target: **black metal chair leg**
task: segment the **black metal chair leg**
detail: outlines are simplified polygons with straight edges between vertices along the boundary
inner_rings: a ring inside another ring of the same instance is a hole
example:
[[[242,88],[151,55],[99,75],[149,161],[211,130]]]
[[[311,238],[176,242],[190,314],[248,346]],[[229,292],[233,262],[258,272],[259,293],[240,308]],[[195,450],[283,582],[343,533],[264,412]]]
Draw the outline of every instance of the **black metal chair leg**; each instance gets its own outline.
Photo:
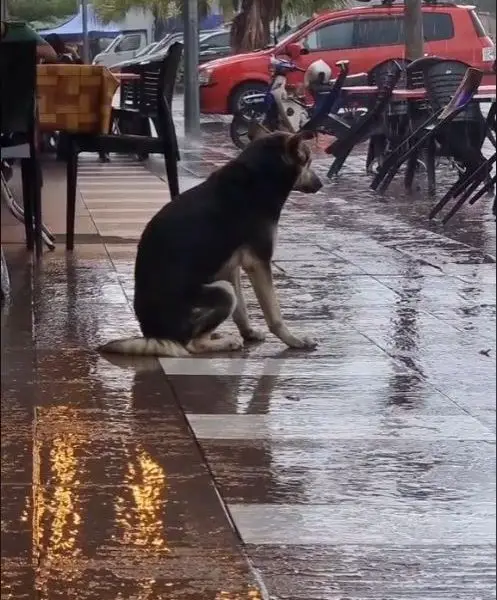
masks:
[[[377,189],[388,172],[397,165],[396,171],[411,151],[411,149],[417,147],[419,141],[422,140],[424,141],[430,133],[427,134],[427,127],[435,123],[442,111],[441,108],[437,113],[433,115],[405,139],[401,141],[399,145],[392,150],[382,163],[382,165],[374,179],[371,186],[373,190]]]
[[[373,136],[369,141],[366,162],[366,171],[368,174],[372,173],[371,169],[371,165],[373,164],[375,158],[376,150],[376,146],[375,141]]]
[[[350,150],[336,157],[331,166],[328,172],[327,177],[331,179],[333,176],[338,175],[350,152]]]
[[[34,176],[33,203],[35,253],[37,258],[41,257],[43,253],[43,234],[42,211],[42,178],[41,165],[35,153],[32,157]]]
[[[431,138],[429,138],[426,150],[426,164],[427,174],[428,188],[428,192],[430,196],[434,196],[436,193],[436,144],[435,140],[432,136]]]
[[[439,213],[452,198],[456,198],[470,185],[477,179],[480,181],[484,171],[488,168],[489,172],[491,171],[491,166],[497,161],[497,154],[494,154],[489,160],[483,163],[475,170],[466,174],[454,184],[439,202],[435,206],[430,213],[429,218],[432,219]]]
[[[151,131],[150,122],[148,117],[143,117],[139,116],[139,135],[146,137],[151,137]],[[149,153],[145,151],[140,151],[137,155],[140,161],[146,161],[149,157]]]
[[[461,196],[442,221],[444,225],[459,211],[471,195],[478,187],[481,181],[475,183]],[[489,186],[487,183],[474,197],[473,204],[482,196],[485,194]]]
[[[24,220],[27,249],[31,251],[34,247],[33,213],[34,179],[33,174],[30,169],[31,163],[30,159],[24,157],[21,161],[22,190],[23,196]]]
[[[429,139],[432,136],[430,131],[423,136],[411,145],[409,149],[403,153],[387,171],[379,173],[377,177],[381,184],[376,184],[376,178],[371,187],[376,190],[377,186],[381,192],[385,192],[389,185],[402,165],[409,157],[413,152],[417,152]],[[372,187],[376,185],[376,187]]]
[[[179,180],[177,163],[175,150],[171,150],[173,149],[164,152],[165,166],[171,198],[174,198],[178,196],[180,192],[179,189]]]
[[[66,217],[66,250],[74,250],[75,220],[75,212],[77,185],[78,153],[73,141],[71,141],[67,159],[67,194]]]
[[[497,182],[497,175],[492,176],[484,186],[469,200],[469,205],[473,205],[484,195],[490,193],[493,189]],[[494,198],[494,207],[495,205],[495,196]]]
[[[406,190],[412,190],[412,187],[414,179],[418,164],[419,153],[415,150],[408,159],[404,179],[404,185]]]

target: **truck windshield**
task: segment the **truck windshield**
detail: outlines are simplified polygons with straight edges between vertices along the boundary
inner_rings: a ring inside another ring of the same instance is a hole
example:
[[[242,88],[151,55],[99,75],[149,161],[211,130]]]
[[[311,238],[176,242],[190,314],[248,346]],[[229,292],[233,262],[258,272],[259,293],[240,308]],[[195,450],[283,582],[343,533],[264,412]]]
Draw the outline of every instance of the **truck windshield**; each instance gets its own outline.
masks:
[[[107,53],[109,53],[112,49],[116,47],[116,45],[124,38],[124,34],[120,34],[110,42],[110,44],[106,47],[104,52]]]

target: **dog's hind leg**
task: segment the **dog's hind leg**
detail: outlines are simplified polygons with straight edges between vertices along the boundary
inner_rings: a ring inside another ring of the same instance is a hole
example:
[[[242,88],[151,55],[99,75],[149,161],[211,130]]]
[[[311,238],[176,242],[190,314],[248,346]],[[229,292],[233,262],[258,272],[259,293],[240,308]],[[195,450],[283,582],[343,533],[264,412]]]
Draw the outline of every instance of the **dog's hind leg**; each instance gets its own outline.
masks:
[[[146,331],[149,336],[116,340],[100,347],[100,351],[106,353],[148,356],[175,357],[183,357],[206,352],[218,352],[238,349],[243,346],[243,341],[239,335],[212,335],[216,328],[224,321],[231,316],[236,306],[236,296],[232,285],[226,281],[220,281],[210,284],[204,285],[192,304],[191,308],[187,308],[182,314],[184,321],[180,319],[179,326],[180,336],[174,335],[170,322],[172,317],[168,317],[167,331],[163,326],[163,335],[154,332],[150,325]],[[189,341],[178,341],[182,338]]]
[[[233,286],[228,281],[218,281],[203,286],[202,291],[192,311],[191,319],[192,331],[192,339],[186,346],[187,350],[193,354],[229,351],[239,349],[243,346],[243,341],[239,336],[230,334],[212,334],[222,323],[232,315],[236,308],[237,300]]]

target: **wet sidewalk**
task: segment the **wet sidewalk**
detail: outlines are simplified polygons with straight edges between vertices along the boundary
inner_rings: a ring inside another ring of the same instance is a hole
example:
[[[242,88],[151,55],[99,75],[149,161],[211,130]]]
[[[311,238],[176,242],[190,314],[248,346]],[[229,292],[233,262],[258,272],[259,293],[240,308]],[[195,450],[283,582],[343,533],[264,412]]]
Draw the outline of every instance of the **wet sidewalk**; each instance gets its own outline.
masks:
[[[35,271],[26,262],[15,225],[8,232],[7,256],[12,274],[15,301],[2,320],[2,598],[168,600],[236,600],[263,597],[285,600],[487,600],[495,598],[495,382],[496,333],[495,226],[487,201],[462,211],[446,230],[426,222],[430,204],[421,192],[409,199],[396,183],[384,199],[370,193],[360,154],[348,162],[341,178],[313,197],[293,194],[281,220],[275,270],[283,313],[294,329],[319,338],[315,353],[288,351],[273,337],[234,356],[109,363],[93,350],[98,343],[138,332],[131,308],[133,263],[137,239],[147,220],[167,198],[167,186],[153,174],[162,174],[162,164],[155,158],[146,166],[123,157],[101,166],[93,156],[82,157],[75,256],[67,258],[61,244]],[[183,149],[181,189],[198,182],[233,154],[224,124],[205,124],[205,145]],[[46,221],[58,233],[64,232],[63,181],[59,165],[49,165],[45,191]],[[248,305],[255,324],[263,325],[253,296],[247,288]],[[455,175],[447,170],[440,178],[440,188]],[[319,157],[316,167],[324,174],[327,162]],[[2,242],[8,226],[2,218]]]

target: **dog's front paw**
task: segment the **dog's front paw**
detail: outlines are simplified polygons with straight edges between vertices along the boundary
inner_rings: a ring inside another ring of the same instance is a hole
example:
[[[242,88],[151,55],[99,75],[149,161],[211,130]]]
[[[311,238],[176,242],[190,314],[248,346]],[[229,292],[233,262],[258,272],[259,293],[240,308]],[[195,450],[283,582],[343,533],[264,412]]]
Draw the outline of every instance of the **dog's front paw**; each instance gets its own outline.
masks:
[[[251,328],[241,332],[243,339],[248,342],[261,342],[265,340],[266,335],[264,331]]]
[[[318,342],[312,338],[305,336],[302,337],[292,336],[291,339],[287,340],[287,344],[290,348],[301,349],[313,350],[318,346]]]

